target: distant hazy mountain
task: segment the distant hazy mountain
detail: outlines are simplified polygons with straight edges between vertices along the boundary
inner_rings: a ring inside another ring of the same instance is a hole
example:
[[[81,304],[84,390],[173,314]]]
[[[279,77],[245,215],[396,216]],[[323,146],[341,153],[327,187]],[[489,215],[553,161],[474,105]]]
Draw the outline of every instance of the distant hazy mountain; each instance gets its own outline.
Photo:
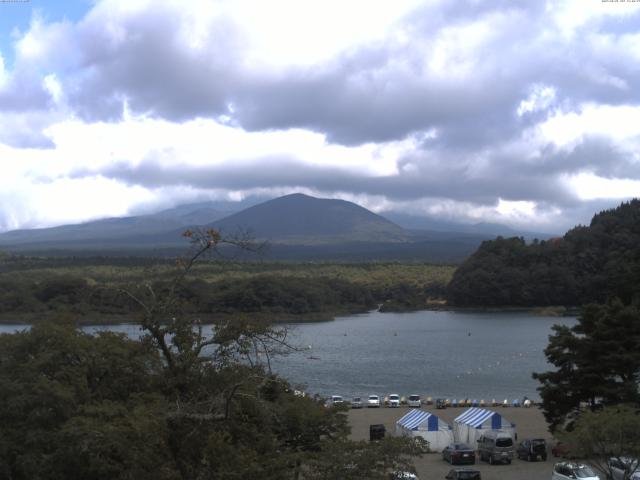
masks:
[[[382,242],[410,241],[410,234],[402,228],[390,221],[356,204],[342,200],[316,198],[302,194],[291,194],[264,202],[212,223],[211,226],[225,232],[232,233],[238,229],[249,230],[254,237],[279,243],[302,244],[334,243],[349,241]]]
[[[185,205],[151,214],[137,216],[110,218],[71,225],[66,225],[48,228],[16,230],[0,234],[0,246],[7,245],[23,246],[30,244],[97,242],[120,241],[139,236],[161,234],[188,226],[205,224],[233,213],[233,210],[221,210],[219,205],[214,202],[201,203]]]
[[[535,238],[542,239],[547,239],[558,235],[538,232],[523,231],[517,230],[507,226],[499,224],[482,222],[473,224],[447,221],[429,217],[405,214],[391,211],[381,213],[381,214],[398,225],[406,229],[415,230],[421,230],[445,232],[456,232],[481,235],[493,238],[497,236],[510,237],[523,237],[529,241]]]

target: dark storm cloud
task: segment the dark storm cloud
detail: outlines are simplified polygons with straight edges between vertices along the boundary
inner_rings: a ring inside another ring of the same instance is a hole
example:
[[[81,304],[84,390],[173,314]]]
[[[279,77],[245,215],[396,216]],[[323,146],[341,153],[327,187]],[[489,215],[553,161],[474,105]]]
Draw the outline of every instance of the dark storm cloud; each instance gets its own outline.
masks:
[[[430,162],[422,162],[417,158],[407,159],[397,175],[379,176],[370,176],[350,170],[333,167],[307,165],[292,158],[267,157],[248,162],[237,162],[232,165],[206,166],[195,167],[184,164],[161,165],[153,160],[147,160],[136,166],[123,162],[97,171],[77,170],[71,176],[75,178],[98,175],[136,185],[152,188],[176,186],[188,186],[204,189],[224,189],[233,190],[303,188],[327,192],[345,192],[374,196],[381,196],[400,201],[416,200],[427,197],[436,198],[449,198],[459,201],[468,201],[484,205],[494,205],[498,196],[508,200],[544,199],[563,204],[572,204],[576,199],[567,193],[553,177],[529,172],[512,174],[508,182],[498,175],[483,174],[482,178],[476,177],[469,165],[453,163],[427,166]]]
[[[185,33],[185,20],[178,6],[159,3],[149,10],[109,13],[107,4],[100,4],[63,39],[76,47],[73,63],[68,61],[60,77],[69,104],[83,119],[116,121],[121,118],[125,102],[131,112],[180,122],[199,117],[225,118],[227,122],[251,131],[304,128],[325,134],[330,142],[353,145],[402,139],[415,132],[438,129],[438,142],[444,146],[481,148],[519,136],[528,124],[526,119],[514,119],[519,102],[538,84],[555,88],[557,105],[572,106],[587,101],[607,103],[640,103],[640,92],[631,86],[640,84],[640,71],[628,50],[618,45],[617,31],[624,32],[638,22],[639,14],[614,23],[610,19],[602,29],[608,39],[591,46],[589,34],[564,36],[554,29],[543,2],[481,2],[468,0],[420,7],[402,20],[400,28],[409,39],[405,43],[391,39],[351,49],[326,62],[310,66],[275,69],[254,68],[247,60],[244,41],[232,19],[219,18],[193,46]],[[440,72],[428,64],[440,56],[446,59]],[[481,32],[461,30],[475,22]]]
[[[428,46],[449,23],[435,24],[431,18],[423,28],[423,19],[433,12],[426,9],[413,15],[407,28],[413,37],[407,45],[389,43],[370,46],[350,52],[315,70],[292,70],[279,77],[246,77],[234,94],[235,120],[248,130],[282,129],[302,127],[326,134],[330,141],[350,145],[399,139],[414,132],[436,128],[440,132],[439,142],[455,147],[465,144],[477,148],[519,136],[532,119],[515,119],[516,108],[536,84],[551,87],[556,93],[555,104],[574,109],[584,101],[613,104],[640,103],[640,92],[631,86],[640,83],[640,71],[629,51],[616,44],[594,47],[579,37],[569,42],[560,35],[551,36],[542,34],[549,26],[549,20],[539,15],[540,9],[525,12],[515,9],[487,9],[483,11],[489,29],[497,28],[472,55],[468,72],[457,76],[455,68],[465,68],[464,59],[449,66],[452,72],[435,73],[424,65],[435,55]],[[450,45],[464,50],[462,45]]]
[[[230,23],[224,20],[217,21],[196,46],[189,45],[185,35],[184,20],[175,7],[160,3],[143,12],[131,12],[118,17],[119,35],[114,39],[113,26],[104,22],[105,8],[98,8],[77,26],[77,34],[81,72],[68,78],[72,87],[69,97],[70,102],[83,118],[91,120],[112,120],[121,118],[124,100],[134,113],[143,113],[176,121],[186,120],[200,116],[211,117],[226,112],[231,88],[236,84],[237,61],[241,58],[234,28]]]
[[[6,84],[0,88],[0,112],[23,112],[43,110],[50,107],[51,98],[49,93],[42,87],[41,79],[36,79],[30,76],[23,77],[16,75],[11,78]]]

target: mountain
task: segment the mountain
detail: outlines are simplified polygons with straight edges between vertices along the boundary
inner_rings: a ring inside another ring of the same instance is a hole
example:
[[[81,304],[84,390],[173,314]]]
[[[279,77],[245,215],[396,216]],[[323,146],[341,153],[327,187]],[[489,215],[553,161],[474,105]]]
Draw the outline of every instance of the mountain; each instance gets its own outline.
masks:
[[[371,242],[405,242],[410,240],[410,234],[394,223],[356,204],[342,200],[316,198],[302,194],[291,194],[264,202],[212,223],[209,225],[223,232],[232,233],[239,230],[249,230],[255,238],[268,240],[276,243],[303,244],[337,243],[358,241]]]
[[[473,224],[442,220],[436,218],[406,214],[393,211],[381,212],[384,217],[392,221],[403,228],[413,230],[422,230],[444,232],[455,232],[487,236],[489,238],[495,238],[496,236],[511,237],[522,237],[528,240],[538,239],[541,240],[553,237],[558,235],[548,233],[525,231],[520,231],[504,225],[493,223],[482,222]]]
[[[485,243],[457,269],[448,287],[448,299],[450,303],[462,306],[546,306],[555,305],[576,306],[594,302],[604,302],[617,296],[625,302],[640,301],[640,200],[635,199],[610,210],[603,211],[594,216],[589,226],[579,226],[570,230],[561,238],[527,244],[519,238],[499,238]]]
[[[46,228],[15,230],[0,234],[0,247],[10,246],[16,248],[27,247],[31,245],[45,246],[50,245],[62,246],[72,244],[76,245],[85,244],[107,243],[112,242],[118,244],[141,237],[154,236],[193,226],[202,225],[227,216],[237,211],[257,203],[259,199],[251,199],[239,202],[214,201],[180,205],[176,207],[149,214],[134,216],[108,218],[77,224]]]
[[[0,235],[0,249],[34,255],[173,256],[183,253],[188,246],[181,234],[187,228],[216,228],[228,236],[240,231],[247,232],[257,240],[267,240],[269,247],[267,259],[346,261],[391,260],[441,262],[459,262],[472,253],[482,241],[496,236],[488,233],[452,232],[429,230],[409,230],[356,204],[341,200],[316,198],[301,194],[293,194],[261,202],[256,197],[240,202],[207,202],[183,205],[155,213],[121,218],[112,218],[59,227],[7,232]]]

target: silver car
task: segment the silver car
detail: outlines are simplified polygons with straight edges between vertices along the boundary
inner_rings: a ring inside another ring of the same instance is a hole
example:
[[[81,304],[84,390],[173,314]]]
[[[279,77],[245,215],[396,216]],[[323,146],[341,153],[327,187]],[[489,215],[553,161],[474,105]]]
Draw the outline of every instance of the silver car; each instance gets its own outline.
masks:
[[[551,480],[574,480],[578,479],[583,480],[600,480],[600,477],[587,465],[568,462],[561,462],[554,465],[554,468],[552,473]]]
[[[632,480],[640,480],[640,467],[637,459],[627,458],[629,457],[614,458],[612,457],[607,461],[612,480],[623,480],[627,479]],[[627,473],[628,477],[625,477],[625,473]]]

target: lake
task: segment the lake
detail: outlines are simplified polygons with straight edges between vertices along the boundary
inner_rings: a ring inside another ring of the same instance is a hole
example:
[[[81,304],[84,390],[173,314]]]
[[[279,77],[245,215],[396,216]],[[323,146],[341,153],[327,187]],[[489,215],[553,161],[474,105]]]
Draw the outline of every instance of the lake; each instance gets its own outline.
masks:
[[[577,320],[570,318],[542,317],[524,313],[464,313],[445,311],[421,311],[401,314],[372,312],[365,314],[339,318],[332,322],[291,325],[293,338],[297,344],[311,348],[291,355],[276,362],[277,371],[294,383],[306,384],[308,391],[325,395],[338,394],[345,396],[398,393],[402,395],[417,393],[434,397],[491,399],[518,398],[539,398],[536,389],[539,383],[531,378],[531,372],[549,370],[544,353],[553,324],[573,325]]]
[[[273,361],[274,369],[295,384],[302,384],[308,392],[324,395],[338,394],[348,397],[358,395],[398,393],[404,395],[415,393],[434,397],[492,399],[539,398],[536,389],[538,383],[531,378],[531,372],[550,369],[543,354],[553,324],[573,325],[577,320],[570,318],[542,317],[524,313],[503,312],[497,313],[477,313],[441,311],[420,311],[409,313],[388,313],[372,312],[344,317],[328,322],[287,324],[292,342],[302,350]],[[84,328],[91,332],[107,328],[137,338],[140,332],[138,326],[125,324],[105,327],[95,326]],[[1,325],[0,332],[10,332],[26,327],[14,325]]]

